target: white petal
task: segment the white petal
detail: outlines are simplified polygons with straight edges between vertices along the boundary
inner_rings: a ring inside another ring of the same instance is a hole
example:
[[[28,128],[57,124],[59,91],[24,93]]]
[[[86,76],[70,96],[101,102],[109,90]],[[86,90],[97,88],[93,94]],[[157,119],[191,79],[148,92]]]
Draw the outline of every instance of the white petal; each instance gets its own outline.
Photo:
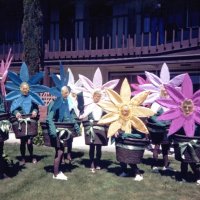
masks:
[[[160,77],[163,83],[166,84],[170,81],[170,76],[169,69],[166,63],[165,62],[162,66],[160,74]]]

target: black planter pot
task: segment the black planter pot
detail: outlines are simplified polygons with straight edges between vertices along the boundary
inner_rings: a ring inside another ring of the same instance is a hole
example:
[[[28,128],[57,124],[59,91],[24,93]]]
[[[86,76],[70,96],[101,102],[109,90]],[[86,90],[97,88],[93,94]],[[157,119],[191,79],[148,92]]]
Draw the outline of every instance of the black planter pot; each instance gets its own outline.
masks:
[[[5,133],[4,132],[0,130],[0,142],[4,142],[5,141],[9,138],[9,134]],[[10,115],[7,113],[2,113],[4,114],[0,114],[0,121],[4,120],[8,120]]]

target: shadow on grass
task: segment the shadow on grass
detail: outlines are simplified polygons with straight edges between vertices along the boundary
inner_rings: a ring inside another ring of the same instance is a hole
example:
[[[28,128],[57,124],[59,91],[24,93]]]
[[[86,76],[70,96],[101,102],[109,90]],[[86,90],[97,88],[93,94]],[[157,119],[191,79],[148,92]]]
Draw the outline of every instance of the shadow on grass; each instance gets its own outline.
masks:
[[[34,158],[36,158],[37,162],[42,161],[40,160],[44,160],[43,159],[48,157],[48,155],[34,155]],[[27,155],[26,157],[25,155],[25,161],[28,162],[32,162],[31,157]],[[16,159],[20,161],[21,161],[22,157],[20,156],[16,156]]]
[[[110,166],[113,162],[110,160],[101,160],[99,165],[101,165],[99,166],[103,169],[107,169],[109,165]],[[86,168],[90,168],[90,164],[91,164],[89,159],[82,159],[80,162],[80,164],[85,166]]]
[[[17,163],[13,163],[6,167],[5,172],[5,173],[8,177],[12,178],[18,175],[19,172],[26,168],[25,165],[20,165],[19,162],[15,162]]]
[[[153,166],[154,162],[155,163],[153,158],[143,158],[142,161],[142,163],[146,165]],[[163,159],[158,159],[156,163],[156,166],[159,167],[163,167]]]

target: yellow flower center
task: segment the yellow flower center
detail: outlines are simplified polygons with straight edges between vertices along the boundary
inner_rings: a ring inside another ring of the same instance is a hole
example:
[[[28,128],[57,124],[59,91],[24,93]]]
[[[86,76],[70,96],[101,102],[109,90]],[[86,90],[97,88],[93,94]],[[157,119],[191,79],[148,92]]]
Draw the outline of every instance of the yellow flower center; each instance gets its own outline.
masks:
[[[26,82],[22,82],[20,86],[20,90],[22,94],[26,96],[27,95],[28,95],[30,88],[28,83]]]
[[[93,98],[94,103],[98,103],[101,99],[102,95],[100,92],[101,91],[96,91],[95,93],[94,91]]]
[[[185,116],[186,115],[187,116],[191,114],[194,110],[194,105],[191,99],[186,99],[188,100],[184,100],[181,105],[181,109]]]
[[[122,105],[119,109],[120,118],[122,118],[124,120],[129,120],[131,115],[131,109],[129,105]]]

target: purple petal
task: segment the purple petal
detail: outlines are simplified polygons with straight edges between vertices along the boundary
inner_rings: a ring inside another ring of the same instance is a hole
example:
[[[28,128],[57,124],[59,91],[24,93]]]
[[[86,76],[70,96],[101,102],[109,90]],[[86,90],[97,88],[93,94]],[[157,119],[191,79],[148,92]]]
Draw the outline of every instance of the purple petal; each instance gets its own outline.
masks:
[[[117,79],[109,81],[102,86],[102,89],[108,89],[109,88],[110,89],[114,89],[119,82],[119,79]]]
[[[139,88],[143,90],[147,90],[151,92],[159,92],[160,94],[160,88],[158,87],[156,87],[152,84],[142,84],[144,85],[139,85]]]
[[[94,84],[86,77],[82,75],[79,75],[79,77],[83,85],[88,91],[93,92]]]
[[[160,99],[156,101],[157,103],[165,107],[170,108],[177,108],[177,106],[178,106],[176,102],[171,99]]]
[[[135,90],[139,90],[139,85],[137,84],[131,84],[131,87]]]
[[[196,102],[200,101],[200,90],[197,90],[193,95],[192,99],[195,103]]]
[[[184,121],[185,123],[185,118],[182,116],[179,117],[173,120],[171,124],[169,129],[168,136],[172,135],[173,134],[178,131],[182,126],[183,128]]]
[[[158,87],[163,84],[161,79],[157,76],[152,73],[145,71],[145,74],[147,78],[150,82],[151,83],[156,86]]]
[[[164,85],[166,90],[167,90],[167,92],[169,95],[175,102],[180,103],[185,99],[181,92],[180,92],[176,89],[168,85]]]
[[[173,86],[174,87],[180,86],[183,82],[184,78],[186,74],[181,74],[179,75],[178,75],[173,78],[169,81],[169,85]]]
[[[193,137],[194,136],[195,128],[195,122],[192,116],[191,117],[187,117],[185,121],[183,126],[185,133],[185,135],[189,137]]]
[[[200,126],[200,110],[198,111],[194,111],[194,119]]]
[[[101,88],[103,83],[102,76],[102,74],[99,68],[97,68],[97,70],[95,72],[93,79],[93,83],[96,88]]]
[[[137,79],[137,81],[140,85],[145,84],[148,82],[140,76],[138,74]]]
[[[160,78],[164,84],[167,84],[170,80],[170,76],[169,69],[166,63],[165,62],[162,66],[160,74]]]
[[[193,86],[192,81],[189,75],[187,74],[186,74],[183,81],[182,86],[182,92],[185,97],[191,99],[193,95]]]
[[[158,120],[170,120],[175,119],[181,116],[182,116],[182,111],[181,113],[180,109],[172,109],[164,113],[160,116],[159,115]]]

